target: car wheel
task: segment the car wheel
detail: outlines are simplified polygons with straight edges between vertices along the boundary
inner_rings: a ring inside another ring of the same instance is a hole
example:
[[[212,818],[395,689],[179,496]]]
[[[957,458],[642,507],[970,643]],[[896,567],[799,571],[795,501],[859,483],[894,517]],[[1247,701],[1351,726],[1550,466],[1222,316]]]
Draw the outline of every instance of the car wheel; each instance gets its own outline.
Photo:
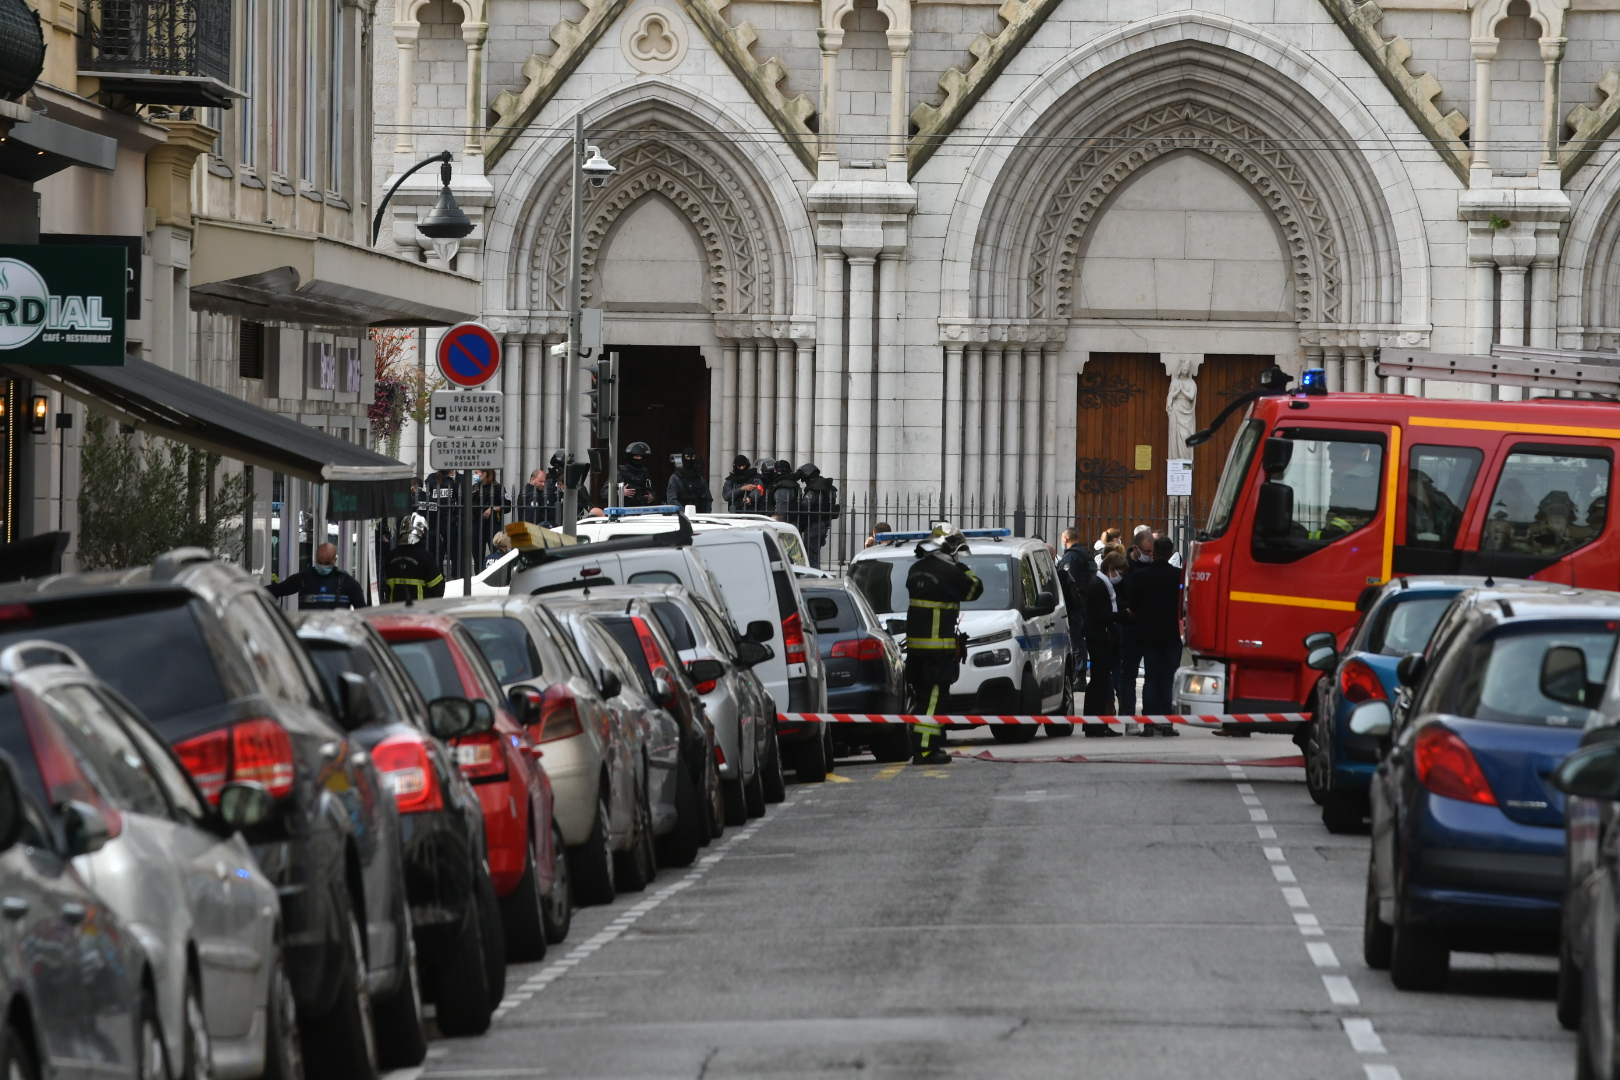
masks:
[[[184,991],[185,995],[183,1014],[182,1046],[183,1054],[182,1068],[175,1080],[211,1080],[213,1073],[211,1041],[195,977],[188,975]]]
[[[400,986],[392,996],[376,1003],[375,1024],[378,1037],[379,1064],[386,1069],[407,1068],[419,1065],[426,1058],[427,1040],[414,931],[408,905],[406,905],[403,931],[405,944],[404,975]]]
[[[736,827],[744,825],[748,820],[743,781],[738,778],[721,781],[724,821],[726,825]]]
[[[150,991],[143,991],[137,1033],[137,1080],[169,1080],[170,1072],[156,1004]]]
[[[1374,970],[1386,970],[1390,967],[1393,928],[1379,917],[1379,906],[1372,863],[1369,862],[1364,913],[1363,944],[1363,958],[1368,967]]]
[[[775,724],[773,719],[770,726],[766,741],[766,762],[763,779],[765,802],[777,805],[786,799],[786,786],[781,761],[780,749],[775,732]]]
[[[711,753],[708,759],[705,775],[705,801],[709,811],[709,838],[713,840],[723,836],[726,825],[724,798],[718,766]]]
[[[480,919],[488,1000],[493,1011],[504,997],[507,968],[505,936],[500,904],[491,879],[486,876],[479,879]]]
[[[699,802],[693,781],[684,761],[676,764],[676,806],[677,820],[674,828],[656,841],[657,858],[662,865],[672,867],[685,867],[694,861],[706,835],[703,809]]]
[[[5,1080],[38,1080],[39,1073],[28,1043],[14,1023],[6,1023],[3,1035],[3,1043],[0,1047],[0,1076]],[[158,1039],[158,1048],[161,1053],[161,1041]]]
[[[1582,972],[1575,964],[1566,938],[1560,941],[1556,1002],[1556,1014],[1559,1024],[1566,1030],[1579,1031],[1582,1009],[1582,997],[1581,990]]]
[[[825,738],[819,738],[799,743],[795,769],[796,779],[802,783],[819,783],[824,782],[829,771]]]
[[[297,1021],[296,1003],[291,984],[286,974],[285,965],[278,946],[270,975],[266,1007],[267,1023],[264,1080],[304,1080],[304,1065]]]
[[[641,892],[652,882],[656,874],[651,844],[652,824],[644,795],[638,790],[636,802],[632,841],[630,848],[626,852],[615,853],[616,867],[616,884],[620,892]]]
[[[544,901],[540,891],[537,865],[536,838],[532,830],[526,850],[523,876],[512,894],[499,901],[501,921],[507,958],[513,962],[527,962],[541,960],[546,954],[546,938],[543,922]]]
[[[764,762],[756,759],[756,766],[752,777],[745,782],[743,791],[745,808],[749,818],[758,818],[764,816],[766,804],[764,786]]]
[[[1331,834],[1350,834],[1364,831],[1364,820],[1367,812],[1366,799],[1362,792],[1328,789],[1321,801],[1321,817],[1324,825]]]
[[[456,939],[437,957],[429,979],[436,1007],[436,1023],[442,1034],[451,1037],[479,1035],[488,1030],[494,1007],[490,994],[481,911],[483,905],[479,898],[483,888],[477,888],[469,903]],[[478,876],[488,882],[487,872],[480,866]]]
[[[1437,991],[1443,989],[1449,977],[1449,948],[1441,931],[1414,923],[1404,912],[1405,905],[1398,896],[1395,924],[1393,928],[1389,968],[1393,984],[1399,989],[1409,991]]]
[[[340,889],[338,903],[339,927],[344,936],[342,965],[336,976],[337,990],[332,1008],[327,1014],[300,1025],[304,1040],[306,1072],[317,1080],[376,1080],[378,1073],[374,1024],[360,920],[347,889]]]
[[[553,822],[551,840],[552,862],[551,889],[544,897],[542,912],[544,933],[548,944],[558,944],[565,940],[570,928],[572,911],[574,905],[572,883],[566,853],[566,847],[559,829]]]
[[[585,905],[612,903],[616,894],[614,861],[609,845],[609,820],[606,796],[599,798],[592,830],[584,844],[570,850],[571,870],[576,883],[576,894],[580,902]]]
[[[1063,694],[1058,707],[1061,715],[1075,715],[1072,672],[1072,658],[1065,656],[1064,661]],[[1047,724],[1044,729],[1048,738],[1072,737],[1075,727],[1072,723],[1066,724]]]
[[[1315,707],[1303,750],[1306,766],[1306,781],[1308,794],[1317,805],[1323,805],[1330,786],[1331,762],[1328,755],[1326,725],[1328,721],[1324,717],[1326,706],[1319,692],[1315,697]]]

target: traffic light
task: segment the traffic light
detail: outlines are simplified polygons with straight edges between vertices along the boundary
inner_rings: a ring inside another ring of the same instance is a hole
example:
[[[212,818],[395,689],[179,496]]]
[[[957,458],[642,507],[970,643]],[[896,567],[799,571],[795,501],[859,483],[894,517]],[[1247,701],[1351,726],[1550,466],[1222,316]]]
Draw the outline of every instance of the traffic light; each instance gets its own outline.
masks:
[[[591,378],[591,386],[586,392],[586,416],[590,420],[593,439],[604,439],[611,444],[615,439],[616,399],[614,392],[616,381],[616,357],[610,356],[600,362],[588,366]]]

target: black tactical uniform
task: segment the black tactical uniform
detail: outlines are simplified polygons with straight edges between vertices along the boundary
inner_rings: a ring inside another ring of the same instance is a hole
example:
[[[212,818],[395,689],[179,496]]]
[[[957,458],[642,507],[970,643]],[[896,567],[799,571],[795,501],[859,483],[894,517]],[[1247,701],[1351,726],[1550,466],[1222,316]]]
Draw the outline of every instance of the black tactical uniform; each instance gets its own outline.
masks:
[[[678,506],[692,505],[698,513],[710,513],[713,508],[713,499],[708,481],[702,470],[702,460],[698,457],[694,448],[689,447],[683,452],[681,464],[671,476],[667,486],[666,503]]]
[[[906,676],[914,697],[914,709],[920,715],[936,715],[946,694],[960,675],[957,618],[961,603],[978,598],[983,592],[982,582],[956,558],[957,551],[965,551],[959,535],[945,535],[938,550],[929,550],[930,541],[918,546],[918,559],[907,575],[907,589],[910,597],[907,615]],[[933,722],[916,724],[921,743],[916,763],[938,763],[950,761],[943,750],[932,746],[942,733],[941,727]]]

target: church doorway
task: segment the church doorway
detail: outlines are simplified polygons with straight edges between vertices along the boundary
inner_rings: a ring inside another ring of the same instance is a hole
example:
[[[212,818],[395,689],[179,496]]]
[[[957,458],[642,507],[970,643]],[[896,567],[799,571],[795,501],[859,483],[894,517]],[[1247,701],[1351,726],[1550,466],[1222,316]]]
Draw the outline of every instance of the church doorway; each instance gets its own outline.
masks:
[[[638,440],[648,443],[653,452],[651,471],[657,500],[661,502],[674,467],[669,459],[691,445],[707,463],[709,456],[709,412],[710,374],[699,347],[608,345],[606,351],[619,357],[619,444],[616,450],[622,462],[625,445]]]

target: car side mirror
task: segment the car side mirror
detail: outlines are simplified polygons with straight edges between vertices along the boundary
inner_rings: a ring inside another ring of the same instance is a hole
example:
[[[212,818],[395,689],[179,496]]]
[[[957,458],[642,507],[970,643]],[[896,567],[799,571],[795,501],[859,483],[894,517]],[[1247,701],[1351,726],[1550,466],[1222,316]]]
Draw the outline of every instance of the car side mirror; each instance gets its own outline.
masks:
[[[111,837],[111,828],[106,818],[98,808],[77,800],[69,800],[62,809],[67,852],[70,857],[94,853],[102,849]]]
[[[892,636],[904,635],[907,631],[907,624],[906,619],[902,618],[886,619],[884,625],[885,630]]]
[[[1564,759],[1554,771],[1551,779],[1552,785],[1565,794],[1580,797],[1610,800],[1620,799],[1620,744],[1602,743],[1579,749]]]
[[[10,761],[0,756],[0,851],[7,850],[18,842],[24,830],[26,822],[26,811],[23,797]]]
[[[234,832],[249,829],[265,821],[273,813],[274,799],[261,783],[245,781],[232,781],[221,789],[218,807],[221,820]]]
[[[1294,493],[1291,486],[1268,480],[1260,485],[1255,528],[1255,534],[1262,539],[1280,539],[1288,537],[1292,530],[1294,502]]]
[[[775,655],[773,650],[768,646],[749,639],[743,639],[737,644],[738,660],[739,667],[751,668],[770,659]]]
[[[1057,602],[1056,595],[1049,590],[1042,590],[1035,598],[1033,603],[1027,606],[1024,610],[1025,617],[1041,616],[1050,614],[1056,610]]]
[[[672,701],[674,690],[673,680],[666,674],[661,671],[654,675],[654,693],[660,703],[668,703]]]
[[[445,697],[430,702],[428,706],[430,732],[439,738],[449,740],[471,733],[474,722],[474,712],[473,703],[463,698]]]
[[[1397,662],[1396,675],[1399,684],[1406,687],[1416,687],[1423,677],[1427,669],[1427,659],[1422,653],[1414,652],[1405,655]]]
[[[1370,700],[1357,705],[1352,712],[1349,721],[1349,729],[1355,734],[1382,738],[1389,735],[1392,725],[1392,713],[1388,701]]]
[[[622,681],[616,672],[605,668],[599,673],[598,688],[603,698],[608,699],[618,696],[623,690]]]
[[[368,683],[364,676],[354,672],[342,672],[340,682],[342,725],[351,732],[375,722],[378,718],[378,711]]]
[[[726,672],[725,665],[720,661],[715,659],[698,659],[685,664],[687,673],[694,683],[700,684],[715,681],[724,676]]]
[[[1311,669],[1324,672],[1331,671],[1337,664],[1339,658],[1336,650],[1331,646],[1320,646],[1309,651],[1305,661],[1306,666]]]
[[[477,734],[487,732],[494,729],[496,721],[495,713],[489,702],[480,699],[471,702],[473,713],[473,722],[467,734]]]
[[[748,624],[746,629],[745,638],[751,641],[761,643],[769,642],[775,635],[775,628],[771,622],[764,620],[756,620]]]
[[[1542,694],[1549,699],[1573,706],[1591,708],[1596,704],[1602,694],[1602,684],[1588,682],[1585,654],[1581,648],[1568,645],[1554,645],[1544,655],[1540,670],[1539,687]]]
[[[1304,638],[1304,647],[1308,653],[1324,647],[1335,647],[1337,643],[1337,637],[1331,632],[1322,631],[1309,634]]]
[[[544,692],[530,685],[521,685],[512,688],[508,693],[509,707],[518,723],[526,727],[541,722]]]
[[[1270,437],[1265,441],[1262,459],[1262,470],[1269,476],[1285,471],[1290,464],[1294,447],[1293,440],[1275,437]]]

